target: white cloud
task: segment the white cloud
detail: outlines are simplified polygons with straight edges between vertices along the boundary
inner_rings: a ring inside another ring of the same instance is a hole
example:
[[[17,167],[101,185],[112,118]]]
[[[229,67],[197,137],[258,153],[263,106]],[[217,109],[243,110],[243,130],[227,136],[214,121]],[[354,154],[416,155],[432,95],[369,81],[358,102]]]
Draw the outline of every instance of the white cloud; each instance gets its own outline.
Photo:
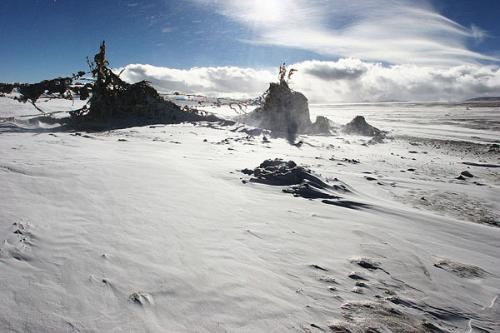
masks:
[[[247,98],[254,97],[262,93],[266,89],[266,85],[276,77],[269,70],[258,70],[249,68],[229,67],[195,67],[187,70],[153,66],[151,65],[132,64],[126,66],[121,76],[125,81],[134,82],[145,80],[150,81],[159,91],[164,92],[180,91],[186,93],[200,93],[209,96],[234,96],[240,98]]]
[[[341,59],[335,62],[309,61],[294,65],[302,75],[297,74],[298,81],[293,86],[298,90],[304,90],[311,100],[322,101],[386,101],[390,100],[411,101],[461,101],[467,98],[482,96],[500,96],[500,69],[495,66],[484,66],[471,64],[455,66],[446,68],[417,65],[397,65],[385,66],[379,63],[370,63],[352,59]]]
[[[394,100],[413,101],[459,101],[476,96],[500,96],[500,68],[496,66],[484,66],[472,64],[454,66],[446,68],[423,65],[386,65],[349,58],[336,61],[307,61],[291,65],[298,70],[291,82],[292,88],[305,94],[311,102],[349,102]],[[277,69],[258,69],[231,67],[197,67],[185,70],[136,64],[126,66],[121,76],[130,83],[148,79],[159,90],[163,92],[181,91],[187,93],[197,93],[209,96],[221,96],[246,98],[259,96],[267,89],[269,82],[277,80]]]
[[[487,61],[498,62],[497,58],[475,52],[466,47],[470,41],[479,42],[489,34],[475,25],[468,27],[459,24],[438,13],[427,0],[189,0],[229,18],[248,28],[251,33],[244,42],[290,47],[309,50],[340,60],[333,61],[306,61],[291,65],[300,71],[294,76],[291,84],[294,89],[302,92],[313,102],[348,102],[393,100],[418,101],[459,101],[470,97],[500,95],[500,71],[498,65],[483,65]],[[255,97],[261,94],[267,89],[269,82],[277,79],[277,69],[259,69],[232,67],[197,67],[185,70],[136,64],[127,66],[122,76],[129,81],[149,80],[162,92],[178,91],[212,96]]]
[[[325,55],[332,56],[352,57],[365,60],[380,61],[396,64],[408,63],[442,65],[456,65],[481,61],[499,61],[496,58],[472,51],[467,48],[468,41],[475,39],[480,40],[486,36],[486,32],[473,24],[469,29],[439,14],[427,0],[416,1],[406,0],[265,0],[190,0],[233,20],[249,28],[253,35],[246,42],[290,47],[309,50]]]

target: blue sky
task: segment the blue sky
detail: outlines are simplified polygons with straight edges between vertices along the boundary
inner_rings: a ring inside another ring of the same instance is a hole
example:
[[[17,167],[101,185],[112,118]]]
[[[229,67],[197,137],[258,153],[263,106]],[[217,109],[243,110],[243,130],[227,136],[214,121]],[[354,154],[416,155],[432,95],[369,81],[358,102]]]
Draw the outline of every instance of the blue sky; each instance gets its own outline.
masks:
[[[388,64],[410,62],[433,64],[444,58],[438,65],[456,65],[462,62],[471,62],[485,64],[499,64],[494,58],[500,54],[500,0],[461,0],[409,1],[375,0],[376,8],[366,8],[366,1],[358,7],[344,4],[342,0],[333,0],[322,8],[319,1],[278,1],[268,0],[255,7],[254,2],[197,0],[187,1],[153,0],[149,1],[127,0],[114,1],[80,0],[1,0],[0,5],[0,81],[36,81],[70,73],[85,68],[85,56],[94,54],[100,40],[105,39],[109,46],[109,57],[113,66],[120,67],[135,63],[182,69],[211,66],[232,66],[258,68],[275,66],[284,60],[291,63],[307,60],[336,60],[341,57],[353,57],[368,61],[378,61]],[[352,29],[331,39],[330,35],[347,28]],[[419,44],[423,39],[426,43],[416,48],[406,43]],[[446,49],[428,49],[439,45],[446,45]],[[400,41],[392,45],[393,34]],[[364,47],[373,40],[379,44]],[[362,17],[357,17],[361,11],[369,13]],[[380,27],[380,31],[373,32],[373,27]],[[401,30],[397,24],[406,25]],[[432,18],[429,13],[440,15]],[[289,16],[284,24],[281,19]],[[361,47],[349,47],[360,43]],[[369,34],[364,40],[363,33]]]

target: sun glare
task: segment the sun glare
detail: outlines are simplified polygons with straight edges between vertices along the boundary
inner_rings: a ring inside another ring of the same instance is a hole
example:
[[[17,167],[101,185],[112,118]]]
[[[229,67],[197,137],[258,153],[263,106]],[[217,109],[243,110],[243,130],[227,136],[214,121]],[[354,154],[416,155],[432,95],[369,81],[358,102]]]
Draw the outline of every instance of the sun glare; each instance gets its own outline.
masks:
[[[280,1],[276,1],[256,0],[249,4],[248,12],[251,16],[251,20],[262,24],[274,24],[278,23],[282,21],[286,18],[286,10],[287,6],[286,2]]]

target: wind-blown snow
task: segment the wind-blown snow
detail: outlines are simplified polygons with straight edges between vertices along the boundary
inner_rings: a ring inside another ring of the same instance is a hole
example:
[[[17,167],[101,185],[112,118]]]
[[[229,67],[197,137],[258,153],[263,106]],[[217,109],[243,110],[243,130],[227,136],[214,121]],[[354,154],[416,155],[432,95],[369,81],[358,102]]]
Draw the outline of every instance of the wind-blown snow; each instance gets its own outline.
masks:
[[[358,325],[395,324],[386,321],[388,306],[411,315],[417,328],[426,320],[438,326],[459,331],[480,327],[491,332],[499,330],[500,261],[500,229],[487,224],[498,222],[499,168],[466,165],[462,162],[499,164],[497,155],[476,150],[491,146],[492,133],[480,128],[473,133],[485,133],[477,143],[447,144],[428,136],[397,138],[384,144],[364,146],[362,137],[301,137],[304,143],[298,148],[281,139],[263,140],[262,136],[251,138],[238,125],[229,127],[187,124],[150,126],[98,133],[64,132],[10,119],[0,123],[0,287],[0,332],[136,332],[317,331],[344,322],[349,314]],[[350,209],[283,194],[280,187],[252,183],[242,184],[240,169],[256,167],[267,158],[282,158],[306,165],[325,180],[337,178],[352,188],[346,199],[369,205],[360,209]],[[414,127],[410,121],[399,126],[389,111],[377,117],[378,107],[364,114],[368,122],[393,131]],[[0,117],[31,113],[30,109],[11,111],[19,106],[12,100],[0,99]],[[311,108],[342,124],[346,108]],[[466,169],[475,176],[464,180],[454,179]],[[393,312],[394,321],[406,323],[410,320]],[[470,135],[466,130],[447,139]],[[423,128],[431,126],[421,117]],[[393,122],[395,129],[382,127]],[[411,119],[409,111],[401,119]]]

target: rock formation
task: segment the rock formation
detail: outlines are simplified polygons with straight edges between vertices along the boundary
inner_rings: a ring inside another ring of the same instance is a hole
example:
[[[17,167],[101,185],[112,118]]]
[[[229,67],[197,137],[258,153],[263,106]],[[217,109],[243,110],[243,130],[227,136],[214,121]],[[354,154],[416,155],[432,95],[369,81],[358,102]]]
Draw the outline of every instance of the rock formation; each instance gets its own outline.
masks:
[[[182,109],[172,102],[164,100],[154,88],[146,81],[130,84],[125,82],[108,67],[109,63],[106,58],[106,44],[102,42],[99,51],[95,56],[92,64],[89,60],[90,73],[80,71],[71,77],[52,79],[33,84],[23,83],[9,84],[0,82],[0,93],[5,94],[10,93],[15,89],[19,90],[20,96],[15,98],[22,102],[29,102],[38,110],[44,114],[44,121],[48,120],[50,116],[37,106],[36,102],[40,97],[73,99],[76,93],[83,100],[89,99],[85,106],[70,113],[70,117],[60,119],[56,121],[74,129],[89,130],[99,130],[137,126],[159,123],[173,123],[203,121],[219,121],[223,120],[211,115],[207,115],[193,109]],[[84,78],[92,82],[84,85],[73,83],[78,79],[83,79],[85,75],[91,73],[93,78]]]
[[[100,47],[100,52],[94,56],[95,66],[92,70],[92,74],[95,79],[92,89],[92,94],[87,107],[71,114],[73,120],[69,123],[74,127],[88,129],[102,129],[135,126],[158,123],[177,123],[189,121],[216,121],[221,120],[214,116],[207,116],[199,113],[195,110],[184,110],[174,103],[163,99],[153,87],[146,81],[130,84],[123,81],[108,67],[108,62],[106,58],[106,47],[103,41]]]
[[[294,143],[297,134],[332,134],[334,130],[331,122],[326,117],[319,117],[314,124],[311,121],[309,111],[307,98],[301,93],[291,89],[285,79],[286,71],[283,64],[280,68],[279,83],[270,83],[269,89],[266,91],[263,105],[248,114],[239,117],[239,121],[250,125],[271,130],[274,136],[283,136],[287,138],[290,143]],[[297,70],[291,69],[288,78]]]
[[[356,135],[369,136],[375,137],[376,136],[380,136],[384,133],[377,128],[368,124],[363,116],[356,116],[352,121],[347,124],[343,126],[343,132],[347,134],[352,134]]]
[[[253,169],[244,169],[240,172],[251,177],[247,180],[243,180],[244,183],[250,182],[276,186],[287,186],[281,190],[285,193],[291,194],[296,197],[300,197],[308,199],[320,199],[323,203],[353,209],[365,208],[370,206],[360,202],[343,199],[344,194],[351,192],[347,186],[336,178],[328,181],[321,179],[319,175],[315,175],[311,170],[304,166],[299,166],[293,161],[287,161],[280,159],[270,159],[264,161],[257,167]]]
[[[308,134],[319,135],[328,135],[335,134],[336,130],[333,122],[327,118],[323,116],[317,116],[316,121],[308,128],[306,133]]]
[[[299,92],[292,91],[284,80],[279,83],[271,83],[267,92],[263,105],[247,115],[242,116],[239,120],[250,125],[267,129],[272,131],[273,135],[284,136],[288,138],[292,143],[295,139],[297,133],[304,133],[309,129],[312,124],[310,118],[307,98]]]

